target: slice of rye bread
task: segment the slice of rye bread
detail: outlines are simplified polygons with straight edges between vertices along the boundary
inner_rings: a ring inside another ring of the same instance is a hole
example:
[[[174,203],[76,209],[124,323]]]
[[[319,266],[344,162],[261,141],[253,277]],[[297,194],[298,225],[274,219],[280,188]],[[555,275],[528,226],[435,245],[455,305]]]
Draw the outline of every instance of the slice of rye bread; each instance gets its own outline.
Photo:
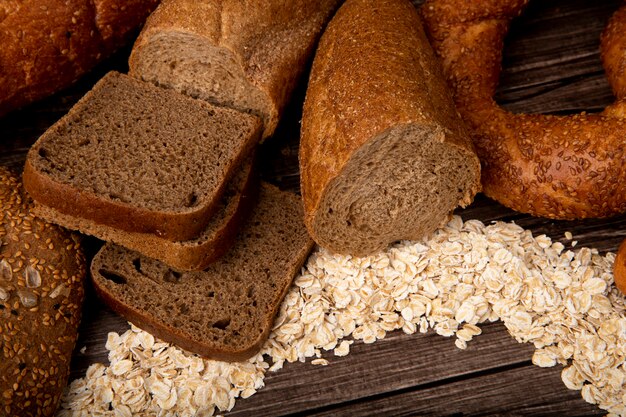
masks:
[[[303,224],[303,211],[300,198],[293,194],[281,191],[273,186],[262,184],[258,204],[229,252],[202,272],[183,273],[172,270],[162,263],[112,244],[106,244],[92,260],[91,273],[95,289],[109,306],[134,324],[167,341],[208,358],[231,361],[245,360],[255,354],[267,338],[279,307],[295,275],[300,269],[314,245]]]
[[[227,182],[251,152],[258,141],[263,126],[259,118],[233,110],[223,108],[136,80],[120,73],[110,72],[58,122],[53,125],[33,146],[28,153],[24,174],[25,187],[35,201],[62,213],[131,232],[155,234],[173,241],[189,240],[197,237],[206,227],[217,207]]]
[[[211,219],[207,227],[198,238],[186,241],[173,242],[152,234],[126,232],[109,226],[101,225],[76,217],[63,214],[53,209],[40,204],[35,207],[33,211],[37,216],[70,229],[78,231],[138,252],[144,255],[161,261],[175,269],[189,271],[199,271],[205,269],[209,264],[225,254],[234,242],[240,226],[250,213],[258,194],[258,181],[253,168],[253,158],[251,157],[229,182],[216,213]]]

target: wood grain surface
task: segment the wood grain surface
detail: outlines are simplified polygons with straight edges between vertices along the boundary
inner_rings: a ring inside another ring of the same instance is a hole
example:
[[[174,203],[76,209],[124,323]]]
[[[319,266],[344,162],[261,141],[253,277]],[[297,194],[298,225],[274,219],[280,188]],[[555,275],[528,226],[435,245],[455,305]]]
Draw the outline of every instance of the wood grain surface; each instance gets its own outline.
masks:
[[[358,342],[353,345],[349,356],[340,358],[327,354],[330,365],[324,367],[303,363],[288,364],[279,372],[267,374],[264,388],[250,398],[238,401],[230,415],[236,416],[305,414],[322,416],[407,415],[466,416],[494,415],[537,416],[580,416],[605,415],[601,410],[584,402],[579,392],[567,390],[560,380],[561,366],[543,369],[531,365],[532,346],[516,343],[500,322],[482,326],[483,334],[473,340],[466,351],[456,349],[453,338],[443,338],[432,333],[408,335],[399,332],[389,333],[385,339],[369,345]],[[511,111],[562,114],[599,111],[613,100],[599,58],[599,36],[610,15],[622,3],[618,0],[595,1],[589,0],[533,1],[525,14],[514,22],[505,48],[503,70],[497,100]],[[106,62],[71,88],[53,97],[0,119],[0,164],[21,167],[25,153],[36,138],[67,111],[101,76],[111,69],[125,72],[128,48]],[[614,251],[626,235],[626,215],[608,219],[564,222],[536,218],[513,212],[482,196],[478,196],[474,204],[458,213],[465,219],[513,221],[536,234],[544,234],[565,243],[564,232],[571,231],[579,246],[597,247],[601,252]],[[299,123],[305,88],[304,81],[299,87],[275,136],[264,145],[261,153],[262,177],[284,188],[297,192],[299,181],[297,165]],[[72,368],[71,378],[81,377],[91,362],[108,362],[104,345],[108,331],[126,331],[128,323],[103,306],[88,287],[87,300]],[[89,238],[89,251],[95,251],[101,243]]]

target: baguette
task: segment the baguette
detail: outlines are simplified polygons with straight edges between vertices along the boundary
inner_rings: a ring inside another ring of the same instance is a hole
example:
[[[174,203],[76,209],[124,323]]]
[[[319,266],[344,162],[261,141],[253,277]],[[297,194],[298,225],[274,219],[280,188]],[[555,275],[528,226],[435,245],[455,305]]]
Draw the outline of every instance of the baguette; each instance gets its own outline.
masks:
[[[130,75],[210,102],[257,115],[264,121],[264,137],[270,136],[275,130],[280,115],[311,54],[324,25],[341,0],[320,0],[312,2],[307,0],[217,0],[198,1],[192,0],[165,0],[150,17],[135,44],[129,60]]]
[[[447,221],[454,208],[469,204],[480,187],[480,164],[464,126],[455,109],[438,64],[425,36],[417,12],[408,0],[348,0],[339,10],[322,37],[313,63],[303,113],[300,150],[301,187],[305,211],[305,224],[316,243],[335,252],[356,255],[366,255],[382,249],[395,240],[420,238]]]
[[[0,167],[0,336],[0,412],[0,416],[52,416],[56,409],[68,378],[71,356],[76,340],[84,293],[83,287],[86,268],[86,263],[78,236],[33,216],[32,211],[33,204],[24,191],[18,175],[4,167]]]
[[[47,96],[71,84],[107,56],[130,40],[135,31],[158,4],[158,0],[74,0],[68,1],[54,0],[50,1],[36,0],[5,0],[0,3],[0,116],[10,111]]]

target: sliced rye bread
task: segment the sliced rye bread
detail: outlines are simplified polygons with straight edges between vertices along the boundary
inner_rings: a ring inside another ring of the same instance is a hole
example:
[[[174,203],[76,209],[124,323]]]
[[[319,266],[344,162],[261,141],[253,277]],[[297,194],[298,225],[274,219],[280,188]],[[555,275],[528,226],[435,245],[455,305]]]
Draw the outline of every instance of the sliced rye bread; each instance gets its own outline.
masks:
[[[303,212],[300,197],[263,183],[260,192],[259,203],[241,231],[232,249],[204,271],[182,273],[171,269],[162,263],[112,244],[106,244],[92,260],[91,273],[95,289],[111,308],[136,325],[167,341],[208,358],[231,361],[243,360],[255,354],[267,338],[272,327],[275,315],[295,275],[300,269],[314,245],[303,223]]]
[[[254,148],[260,136],[262,124],[257,117],[220,107],[142,82],[122,74],[110,72],[58,122],[51,127],[31,148],[27,157],[24,174],[25,187],[34,200],[61,213],[131,232],[155,234],[170,240],[179,241],[196,238],[206,227],[217,207],[228,181]]]
[[[138,252],[148,257],[154,258],[178,270],[193,271],[199,271],[204,269],[211,263],[227,252],[234,242],[238,231],[241,225],[249,215],[255,203],[258,192],[258,181],[253,168],[253,158],[251,157],[229,182],[227,186],[219,207],[206,228],[198,238],[186,241],[171,241],[152,234],[127,232],[108,226],[96,224],[90,221],[61,213],[49,207],[39,204],[32,210],[37,216],[70,229],[78,231]]]

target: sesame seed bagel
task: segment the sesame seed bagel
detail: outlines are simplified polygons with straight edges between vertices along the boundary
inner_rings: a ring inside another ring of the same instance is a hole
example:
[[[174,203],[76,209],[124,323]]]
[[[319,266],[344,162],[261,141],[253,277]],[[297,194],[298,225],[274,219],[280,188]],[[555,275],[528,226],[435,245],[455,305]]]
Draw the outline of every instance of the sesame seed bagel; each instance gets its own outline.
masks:
[[[55,225],[49,224],[31,215],[32,201],[24,192],[19,176],[4,167],[0,167],[0,397],[0,416],[50,416],[55,412],[68,377],[71,356],[76,340],[84,292],[83,285],[86,268],[86,262],[77,236]]]
[[[460,8],[455,0],[428,0],[421,9],[427,34],[437,54],[441,58],[446,79],[453,90],[455,102],[460,113],[468,126],[482,165],[482,185],[485,194],[512,209],[538,216],[559,219],[600,218],[626,212],[626,71],[626,6],[616,12],[602,35],[601,52],[608,79],[618,100],[599,114],[578,114],[567,116],[528,114],[512,114],[499,107],[493,98],[499,77],[504,39],[511,20],[522,12],[529,0],[488,0],[467,2]]]

